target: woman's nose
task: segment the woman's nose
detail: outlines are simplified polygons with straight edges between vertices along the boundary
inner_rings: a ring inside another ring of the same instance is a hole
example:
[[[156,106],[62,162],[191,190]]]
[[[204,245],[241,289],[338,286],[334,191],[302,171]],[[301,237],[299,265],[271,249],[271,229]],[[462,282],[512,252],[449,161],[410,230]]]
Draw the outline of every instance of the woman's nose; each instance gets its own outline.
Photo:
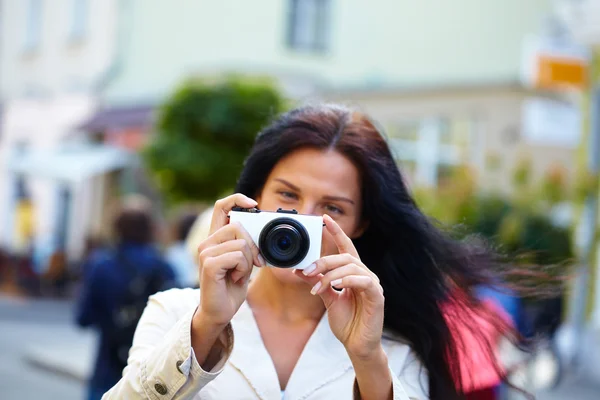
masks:
[[[297,210],[299,214],[308,215],[317,215],[318,213],[317,205],[315,203],[309,202],[304,202]]]

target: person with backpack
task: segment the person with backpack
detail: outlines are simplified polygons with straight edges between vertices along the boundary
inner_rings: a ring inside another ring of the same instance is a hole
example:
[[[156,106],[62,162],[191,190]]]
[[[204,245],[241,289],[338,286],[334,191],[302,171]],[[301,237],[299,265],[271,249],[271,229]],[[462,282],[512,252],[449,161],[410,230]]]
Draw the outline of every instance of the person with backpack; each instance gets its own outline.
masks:
[[[116,240],[115,246],[109,249],[93,252],[86,261],[85,273],[80,297],[77,305],[76,320],[81,327],[92,327],[99,331],[99,344],[92,375],[89,383],[88,400],[100,399],[121,377],[122,371],[127,364],[127,358],[137,324],[146,305],[149,296],[163,290],[174,287],[175,274],[172,269],[163,259],[153,244],[153,223],[147,200],[137,197],[130,197],[125,199],[114,221],[113,229]]]

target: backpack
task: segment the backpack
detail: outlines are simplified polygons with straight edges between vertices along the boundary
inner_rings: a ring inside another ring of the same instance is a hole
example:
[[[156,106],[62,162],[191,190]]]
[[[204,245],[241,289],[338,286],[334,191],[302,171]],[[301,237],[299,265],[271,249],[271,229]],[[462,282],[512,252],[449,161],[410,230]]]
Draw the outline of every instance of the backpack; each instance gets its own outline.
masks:
[[[109,352],[113,361],[114,365],[122,371],[127,364],[128,354],[132,344],[134,335],[136,328],[148,301],[148,297],[166,288],[167,281],[159,265],[155,265],[149,272],[142,272],[133,266],[122,254],[116,253],[116,260],[122,271],[128,275],[130,279],[125,292],[118,298],[117,303],[110,316],[112,329],[109,335]]]

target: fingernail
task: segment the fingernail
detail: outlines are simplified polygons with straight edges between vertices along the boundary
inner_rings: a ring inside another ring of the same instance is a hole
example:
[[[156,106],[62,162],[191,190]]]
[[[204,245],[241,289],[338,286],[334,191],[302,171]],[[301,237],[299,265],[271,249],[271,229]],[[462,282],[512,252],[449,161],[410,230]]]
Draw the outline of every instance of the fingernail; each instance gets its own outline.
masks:
[[[263,257],[259,254],[258,257],[257,257],[261,267],[265,267],[266,265],[266,263]]]
[[[332,287],[336,287],[340,285],[342,283],[342,279],[338,279],[331,281],[331,285]]]
[[[316,269],[316,265],[317,264],[313,263],[307,267],[303,270],[303,274],[306,276],[307,276]]]
[[[313,295],[316,295],[321,286],[321,282],[320,281],[316,283],[311,290],[311,292],[309,292]]]

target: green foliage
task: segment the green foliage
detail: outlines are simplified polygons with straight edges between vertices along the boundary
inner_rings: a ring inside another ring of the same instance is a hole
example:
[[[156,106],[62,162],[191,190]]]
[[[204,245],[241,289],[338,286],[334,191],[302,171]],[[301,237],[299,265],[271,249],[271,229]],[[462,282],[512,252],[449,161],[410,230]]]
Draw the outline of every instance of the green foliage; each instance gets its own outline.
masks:
[[[598,192],[600,190],[599,185],[599,176],[596,174],[594,174],[587,169],[582,169],[576,177],[575,180],[575,199],[578,203],[582,203],[591,195]]]
[[[156,180],[160,190],[170,204],[188,201],[213,201],[233,189],[246,157],[259,130],[266,125],[272,116],[281,112],[284,107],[284,100],[272,83],[266,80],[231,77],[223,81],[211,82],[204,80],[192,80],[185,83],[162,105],[155,129],[157,133],[142,154],[146,164]]]
[[[517,170],[518,177],[516,184],[521,188],[513,198],[506,198],[492,194],[483,195],[476,192],[474,182],[466,177],[470,175],[462,169],[442,186],[428,190],[415,190],[417,202],[425,212],[445,224],[452,225],[461,224],[463,233],[475,233],[483,236],[512,256],[513,261],[525,264],[546,266],[551,265],[565,266],[573,257],[570,229],[554,226],[550,219],[550,207],[565,197],[564,175],[560,168],[552,167],[536,189],[526,190],[524,184],[528,180],[529,170],[528,162],[523,162]],[[560,274],[561,267],[552,271]]]
[[[513,175],[513,183],[517,189],[519,189],[529,184],[531,172],[531,161],[528,159],[523,159],[518,162]]]

